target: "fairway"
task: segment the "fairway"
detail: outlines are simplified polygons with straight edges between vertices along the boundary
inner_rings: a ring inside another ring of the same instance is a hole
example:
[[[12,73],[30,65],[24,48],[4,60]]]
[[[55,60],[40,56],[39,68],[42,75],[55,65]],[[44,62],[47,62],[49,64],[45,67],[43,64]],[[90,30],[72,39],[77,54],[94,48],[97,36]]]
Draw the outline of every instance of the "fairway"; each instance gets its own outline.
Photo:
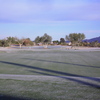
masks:
[[[38,100],[99,100],[100,98],[100,50],[76,50],[56,49],[29,49],[31,50],[25,49],[11,49],[7,50],[1,50],[0,53],[0,100],[6,100],[6,98],[9,98],[18,100],[23,99],[23,100],[27,99]]]

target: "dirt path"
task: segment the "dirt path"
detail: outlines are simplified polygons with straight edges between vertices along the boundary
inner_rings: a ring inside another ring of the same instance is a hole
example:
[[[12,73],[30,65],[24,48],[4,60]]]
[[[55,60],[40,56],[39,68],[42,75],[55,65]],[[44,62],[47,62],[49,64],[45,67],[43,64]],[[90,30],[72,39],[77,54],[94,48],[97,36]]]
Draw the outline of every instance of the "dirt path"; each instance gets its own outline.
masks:
[[[22,80],[26,80],[30,81],[37,80],[43,81],[50,80],[55,81],[59,81],[63,80],[64,81],[63,79],[52,76],[38,75],[20,75],[6,74],[0,74],[0,79],[9,79]]]
[[[100,86],[100,77],[94,77],[94,79],[91,78],[89,79],[89,78],[83,78],[83,77],[72,77],[72,76],[64,76],[64,77],[63,76],[46,76],[46,75],[15,75],[15,74],[0,74],[0,79],[15,79],[15,80],[28,80],[28,81],[38,80],[38,81],[65,81],[66,82],[69,81],[70,79],[74,79],[74,80],[81,80],[81,81],[92,82],[94,83],[94,82],[98,84],[99,83]],[[96,80],[98,80],[98,82]],[[64,77],[66,77],[64,78]],[[65,79],[65,78],[67,78]]]
[[[46,82],[47,81],[52,83],[53,82],[59,83],[74,82],[75,84],[78,83],[82,83],[80,84],[91,86],[96,88],[100,88],[100,77],[93,77],[95,78],[91,77],[90,76],[90,80],[88,76],[88,78],[78,77],[64,76],[52,76],[38,75],[20,75],[6,74],[0,74],[0,79],[10,79],[18,80],[29,81],[33,81]],[[0,80],[1,81],[3,80]]]

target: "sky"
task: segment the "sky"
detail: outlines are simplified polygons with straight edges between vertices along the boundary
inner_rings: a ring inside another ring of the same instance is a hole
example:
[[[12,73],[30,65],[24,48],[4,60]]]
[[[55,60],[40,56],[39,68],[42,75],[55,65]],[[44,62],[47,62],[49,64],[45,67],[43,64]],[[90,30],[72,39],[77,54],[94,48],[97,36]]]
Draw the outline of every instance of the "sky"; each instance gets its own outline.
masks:
[[[70,34],[71,33],[84,33],[86,37],[86,39],[88,39],[100,36],[100,0],[0,0],[0,39],[3,39],[10,36],[21,38],[29,38],[32,40],[33,40],[38,36],[43,36],[45,32],[46,33],[51,36],[52,36],[53,40],[60,40],[60,38],[65,38],[65,36]]]

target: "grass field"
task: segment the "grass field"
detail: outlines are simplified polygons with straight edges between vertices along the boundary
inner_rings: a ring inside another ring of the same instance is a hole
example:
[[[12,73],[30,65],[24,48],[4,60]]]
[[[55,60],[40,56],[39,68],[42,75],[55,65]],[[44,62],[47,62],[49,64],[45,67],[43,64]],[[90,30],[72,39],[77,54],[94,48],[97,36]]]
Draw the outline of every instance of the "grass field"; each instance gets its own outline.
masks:
[[[100,51],[94,51],[88,50],[90,51],[78,50],[67,50],[63,49],[57,50],[49,49],[29,50],[25,50],[13,49],[15,50],[10,50],[0,51],[0,100],[7,100],[8,97],[12,100],[24,100],[28,99],[37,100],[99,100],[100,98]]]

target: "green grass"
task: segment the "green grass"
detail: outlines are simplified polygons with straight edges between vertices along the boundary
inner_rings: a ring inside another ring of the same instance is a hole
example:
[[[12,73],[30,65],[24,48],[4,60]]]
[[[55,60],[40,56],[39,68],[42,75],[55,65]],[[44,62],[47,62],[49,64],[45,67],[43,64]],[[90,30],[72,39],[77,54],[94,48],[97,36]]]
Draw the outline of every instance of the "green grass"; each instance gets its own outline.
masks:
[[[95,77],[100,77],[100,52],[94,51],[89,52],[85,51],[79,51],[81,52],[73,51],[15,51],[17,52],[4,53],[0,53],[0,73],[3,74],[25,74],[36,75],[40,73],[35,73],[31,71],[34,71],[39,72],[48,73],[52,75],[56,73],[51,73],[48,71],[38,70],[37,68],[37,71],[34,67],[40,68],[53,70],[57,71],[64,72],[72,74],[79,75]],[[12,64],[7,64],[9,63],[14,63]],[[17,65],[18,64],[20,65]],[[24,66],[25,65],[27,66]]]
[[[17,97],[24,98],[28,98],[40,100],[99,100],[100,98],[99,93],[100,95],[100,90],[93,88],[91,88],[87,86],[82,85],[68,81],[62,82],[54,81],[56,82],[48,81],[27,81],[11,80],[0,80],[0,92],[2,95],[2,96],[4,95],[9,96],[7,95],[17,98]]]
[[[39,49],[38,51],[34,50],[33,51],[29,50],[15,50],[7,52],[4,51],[0,52],[0,74],[9,74],[28,75],[57,75],[53,77],[60,76],[72,76],[74,77],[79,76],[82,78],[73,80],[75,78],[70,79],[66,79],[63,77],[58,77],[61,81],[51,81],[43,80],[45,81],[37,80],[30,81],[18,80],[12,80],[0,79],[0,94],[2,95],[14,97],[27,98],[34,98],[38,100],[99,100],[100,96],[99,97],[100,91],[100,89],[98,89],[94,87],[83,84],[80,84],[80,82],[75,82],[79,80],[80,80],[83,82],[92,83],[98,85],[100,85],[100,80],[99,82],[95,82],[95,80],[93,80],[81,77],[81,76],[92,77],[100,77],[100,51],[85,51],[71,50],[73,51],[65,50],[42,50],[41,48],[41,52]],[[64,81],[63,82],[62,80],[66,80]]]

